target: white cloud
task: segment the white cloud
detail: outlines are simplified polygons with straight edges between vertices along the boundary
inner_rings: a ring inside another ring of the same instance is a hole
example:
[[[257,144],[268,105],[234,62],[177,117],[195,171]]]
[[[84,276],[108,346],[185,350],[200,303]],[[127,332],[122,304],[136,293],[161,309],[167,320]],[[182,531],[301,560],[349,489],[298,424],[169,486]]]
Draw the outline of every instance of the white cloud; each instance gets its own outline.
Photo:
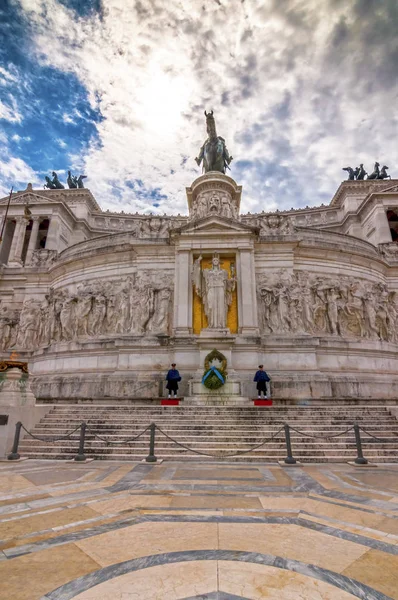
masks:
[[[0,199],[8,194],[12,186],[14,191],[26,189],[27,183],[37,184],[42,184],[41,180],[34,170],[22,159],[12,154],[9,147],[9,142],[5,133],[0,130]]]
[[[39,178],[30,166],[26,162],[19,158],[11,156],[7,156],[5,157],[0,157],[0,172],[3,179],[7,179],[13,182],[27,184],[28,182],[35,183],[39,183]]]
[[[87,183],[103,207],[174,212],[186,212],[185,186],[201,173],[193,160],[206,136],[203,109],[214,108],[218,133],[224,137],[235,160],[230,174],[244,184],[242,209],[251,211],[323,202],[325,194],[331,198],[342,177],[341,167],[361,162],[370,164],[381,155],[398,164],[397,146],[389,115],[396,102],[396,87],[371,86],[375,74],[357,70],[365,59],[361,50],[362,34],[350,3],[335,3],[332,8],[328,0],[250,1],[230,0],[226,3],[203,3],[193,0],[172,4],[164,0],[104,0],[102,15],[79,18],[69,9],[55,0],[19,0],[34,31],[35,52],[42,63],[76,75],[85,86],[92,108],[100,108],[103,119],[97,126],[98,139],[93,139],[82,156],[73,158],[73,168],[88,175]],[[149,200],[143,200],[125,183],[139,179],[148,190],[155,189],[168,197],[154,210]],[[64,123],[74,123],[78,116],[64,113]],[[349,29],[353,42],[344,40],[344,26]],[[253,163],[240,168],[236,165],[239,160]]]
[[[3,67],[0,66],[0,85],[9,85],[10,83],[14,83],[18,81],[18,78],[15,73],[13,73],[9,71]]]
[[[68,113],[63,113],[62,118],[64,123],[69,124],[73,124],[74,122],[74,120],[71,115],[66,114]]]
[[[22,123],[22,116],[17,107],[14,99],[11,100],[12,107],[5,104],[0,99],[0,119],[3,119],[13,123]]]

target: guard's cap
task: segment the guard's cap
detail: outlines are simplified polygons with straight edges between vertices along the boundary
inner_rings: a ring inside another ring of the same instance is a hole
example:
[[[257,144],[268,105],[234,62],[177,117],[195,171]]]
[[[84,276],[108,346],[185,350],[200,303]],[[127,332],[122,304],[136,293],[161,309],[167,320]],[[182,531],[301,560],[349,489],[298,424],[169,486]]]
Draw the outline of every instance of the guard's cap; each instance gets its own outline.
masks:
[[[262,367],[263,369],[263,365],[259,365],[260,370]]]

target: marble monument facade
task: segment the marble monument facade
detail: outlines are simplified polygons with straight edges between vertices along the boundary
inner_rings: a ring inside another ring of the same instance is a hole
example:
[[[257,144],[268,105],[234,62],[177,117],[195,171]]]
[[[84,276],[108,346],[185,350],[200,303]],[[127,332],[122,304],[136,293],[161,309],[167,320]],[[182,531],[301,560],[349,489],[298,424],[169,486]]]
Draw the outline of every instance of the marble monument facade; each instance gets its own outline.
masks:
[[[200,379],[206,355],[215,348],[227,358],[229,378],[242,398],[254,395],[253,373],[261,362],[272,377],[273,397],[296,399],[371,398],[397,399],[398,393],[398,247],[393,232],[398,224],[398,180],[343,181],[328,206],[270,213],[240,214],[241,187],[231,178],[218,172],[207,172],[187,187],[189,216],[160,216],[103,212],[89,189],[35,190],[31,187],[12,195],[0,249],[0,362],[14,353],[28,363],[30,388],[40,402],[73,401],[117,402],[122,399],[158,397],[163,391],[165,371],[175,361],[183,378],[180,390],[187,397]],[[0,223],[4,220],[8,198],[0,199]]]

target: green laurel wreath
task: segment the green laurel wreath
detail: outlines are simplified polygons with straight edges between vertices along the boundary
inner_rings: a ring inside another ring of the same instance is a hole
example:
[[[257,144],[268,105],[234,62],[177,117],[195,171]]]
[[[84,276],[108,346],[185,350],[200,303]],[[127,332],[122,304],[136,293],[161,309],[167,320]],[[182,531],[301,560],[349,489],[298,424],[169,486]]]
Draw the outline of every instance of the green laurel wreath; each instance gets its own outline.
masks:
[[[215,390],[220,388],[225,384],[226,378],[228,374],[226,369],[227,365],[227,360],[225,356],[217,350],[213,349],[205,358],[204,365],[204,372],[203,377],[207,374],[210,369],[210,363],[215,359],[221,362],[221,366],[218,370],[222,376],[224,380],[224,382],[221,381],[217,375],[213,372],[210,373],[204,382],[205,387],[211,390]]]

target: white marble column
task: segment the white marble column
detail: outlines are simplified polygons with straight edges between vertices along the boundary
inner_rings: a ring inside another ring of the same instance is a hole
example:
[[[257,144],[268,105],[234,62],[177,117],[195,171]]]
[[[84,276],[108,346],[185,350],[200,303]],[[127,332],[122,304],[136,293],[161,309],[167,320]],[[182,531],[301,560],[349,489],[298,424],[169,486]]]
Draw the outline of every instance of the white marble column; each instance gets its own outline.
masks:
[[[2,235],[2,239],[0,239],[0,251],[3,243],[6,231],[6,228],[7,224],[3,222],[5,221],[5,216],[0,216],[0,236]],[[3,224],[4,226],[4,230],[2,234],[3,227]]]
[[[16,217],[16,225],[10,250],[8,262],[8,265],[13,266],[21,266],[21,256],[24,239],[26,230],[27,222],[24,217]]]
[[[192,313],[190,305],[190,289],[191,287],[190,272],[191,263],[189,250],[179,250],[176,259],[175,285],[174,304],[174,329],[175,335],[189,335],[192,327],[191,321],[192,319]]]
[[[58,250],[58,235],[59,225],[57,216],[53,215],[50,220],[45,247],[46,250]]]
[[[374,213],[373,221],[375,229],[374,235],[369,238],[364,238],[376,244],[392,242],[392,239],[389,224],[384,206],[378,206]]]
[[[258,322],[257,300],[255,276],[254,251],[250,249],[243,249],[239,251],[239,278],[238,285],[240,288],[238,307],[239,317],[239,330],[242,335],[259,335]]]
[[[40,221],[40,217],[35,216],[31,218],[33,222],[32,224],[32,228],[28,246],[26,257],[25,264],[28,265],[30,264],[34,250],[35,250],[37,245],[38,233]]]

